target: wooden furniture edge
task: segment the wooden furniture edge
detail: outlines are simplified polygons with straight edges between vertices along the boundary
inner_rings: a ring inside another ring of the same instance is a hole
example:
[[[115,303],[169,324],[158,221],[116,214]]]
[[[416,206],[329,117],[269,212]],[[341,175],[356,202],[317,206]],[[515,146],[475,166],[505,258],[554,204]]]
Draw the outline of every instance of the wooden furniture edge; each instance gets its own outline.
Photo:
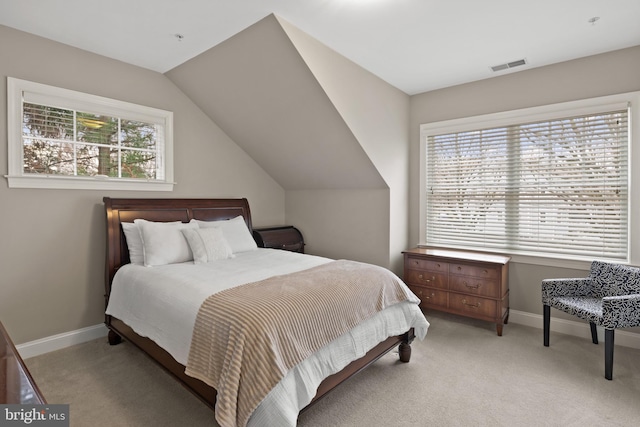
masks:
[[[486,262],[500,264],[506,264],[511,260],[511,256],[507,255],[489,253],[471,250],[440,248],[434,247],[419,246],[402,251],[402,254],[411,254],[433,256],[453,261],[462,259],[479,262]]]
[[[43,404],[47,404],[46,400],[19,353],[4,326],[0,321],[0,347],[0,361],[3,365],[0,369],[0,386],[3,388],[0,391],[0,404],[21,404],[26,403]],[[17,370],[16,373],[26,380],[27,385],[21,382],[19,391],[14,388],[9,383],[8,371],[12,363]],[[34,402],[13,401],[9,401],[9,395],[16,396],[22,396],[22,392],[25,388],[30,390],[33,394]]]

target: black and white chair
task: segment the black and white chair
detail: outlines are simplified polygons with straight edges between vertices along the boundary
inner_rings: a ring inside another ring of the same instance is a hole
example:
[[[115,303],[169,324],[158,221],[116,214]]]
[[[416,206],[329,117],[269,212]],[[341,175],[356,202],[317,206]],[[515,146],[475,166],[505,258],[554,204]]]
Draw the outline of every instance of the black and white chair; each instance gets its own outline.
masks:
[[[598,261],[592,262],[589,276],[585,278],[561,279],[546,279],[542,281],[543,324],[544,332],[544,346],[549,346],[550,308],[552,307],[590,322],[592,340],[594,344],[598,344],[596,326],[602,326],[605,331],[605,379],[612,380],[614,337],[614,329],[640,326],[640,268],[636,267]]]

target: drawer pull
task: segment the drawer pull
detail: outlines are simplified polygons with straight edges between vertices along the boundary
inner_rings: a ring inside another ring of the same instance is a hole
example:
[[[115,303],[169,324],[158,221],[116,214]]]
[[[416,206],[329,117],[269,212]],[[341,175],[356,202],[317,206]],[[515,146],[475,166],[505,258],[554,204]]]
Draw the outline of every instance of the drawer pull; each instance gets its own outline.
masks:
[[[463,285],[469,289],[478,289],[480,285],[481,284],[470,285],[465,281],[464,280]]]
[[[431,279],[428,279],[426,278],[421,274],[417,277],[421,280],[425,282],[428,282],[435,281],[435,276],[432,276]]]
[[[484,269],[486,270],[483,270],[483,274],[488,274],[488,270]]]
[[[417,292],[418,296],[422,299],[424,296],[424,299],[430,299],[431,297],[435,297],[435,293],[430,293],[432,294],[423,296],[423,292],[422,290],[418,290]]]
[[[471,304],[467,303],[466,299],[463,299],[462,302],[462,304],[472,308],[479,308],[480,306],[480,302],[479,302],[475,304]]]

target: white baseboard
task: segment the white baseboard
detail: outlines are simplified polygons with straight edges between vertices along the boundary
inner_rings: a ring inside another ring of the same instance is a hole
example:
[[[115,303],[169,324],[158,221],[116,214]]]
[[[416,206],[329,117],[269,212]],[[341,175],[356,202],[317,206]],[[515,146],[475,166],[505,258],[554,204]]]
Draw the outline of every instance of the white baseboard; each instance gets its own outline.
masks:
[[[573,321],[564,319],[558,319],[551,316],[550,323],[550,330],[554,332],[591,339],[590,325],[586,322]],[[543,326],[543,316],[536,314],[514,310],[510,310],[509,321],[514,323],[537,328],[542,330]],[[623,330],[615,330],[615,345],[623,346],[638,349],[640,349],[640,334],[627,332]],[[604,332],[603,328],[597,327],[598,337],[599,341],[604,342]]]
[[[106,337],[108,330],[104,324],[100,324],[64,333],[18,345],[16,347],[22,358],[25,359],[96,339]],[[591,339],[589,323],[553,318],[553,315],[550,322],[550,331]],[[537,328],[542,330],[543,322],[543,315],[514,310],[510,310],[509,322]],[[622,346],[640,349],[640,334],[616,330],[615,335],[615,344]],[[598,328],[598,338],[604,343],[604,334],[602,328]]]
[[[25,359],[68,347],[103,337],[106,337],[108,330],[104,324],[100,324],[77,330],[59,334],[18,345],[15,346],[22,359]]]

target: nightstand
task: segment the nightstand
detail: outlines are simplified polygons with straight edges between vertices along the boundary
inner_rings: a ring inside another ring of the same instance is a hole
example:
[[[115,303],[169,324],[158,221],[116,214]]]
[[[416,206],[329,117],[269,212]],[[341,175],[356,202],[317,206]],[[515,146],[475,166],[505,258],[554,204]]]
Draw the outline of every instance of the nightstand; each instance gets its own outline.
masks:
[[[304,253],[304,240],[300,231],[295,227],[288,225],[277,226],[254,228],[253,231],[253,237],[259,247],[268,248],[288,250],[294,252]]]

